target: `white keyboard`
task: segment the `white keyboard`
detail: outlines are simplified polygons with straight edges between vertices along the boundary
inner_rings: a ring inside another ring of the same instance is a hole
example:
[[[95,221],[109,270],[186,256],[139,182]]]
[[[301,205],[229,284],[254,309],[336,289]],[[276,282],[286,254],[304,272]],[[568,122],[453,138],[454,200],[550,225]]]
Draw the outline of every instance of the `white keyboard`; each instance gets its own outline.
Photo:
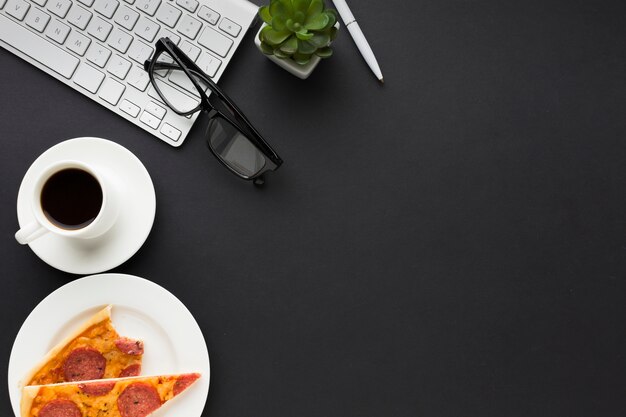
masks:
[[[161,101],[143,68],[144,61],[152,56],[156,40],[168,36],[216,82],[220,77],[256,16],[258,7],[245,0],[0,0],[0,45],[112,111],[173,146],[180,146],[197,118],[198,112],[190,118],[178,116]],[[173,79],[169,83],[182,95],[189,94],[187,85]]]

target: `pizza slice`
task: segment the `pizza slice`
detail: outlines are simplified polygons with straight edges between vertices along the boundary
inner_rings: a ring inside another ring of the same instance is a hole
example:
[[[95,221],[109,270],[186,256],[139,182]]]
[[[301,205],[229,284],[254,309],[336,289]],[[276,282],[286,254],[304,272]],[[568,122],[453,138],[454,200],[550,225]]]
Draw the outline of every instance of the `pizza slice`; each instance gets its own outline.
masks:
[[[27,386],[22,389],[21,412],[21,417],[143,417],[147,416],[189,387],[200,377],[200,373],[188,373],[175,375],[147,376],[65,383],[37,386]]]
[[[97,313],[84,323],[70,335],[53,348],[44,357],[22,380],[20,386],[33,385],[41,385],[75,381],[135,376],[140,375],[143,351],[143,342],[120,336],[113,327],[111,320],[111,304]]]

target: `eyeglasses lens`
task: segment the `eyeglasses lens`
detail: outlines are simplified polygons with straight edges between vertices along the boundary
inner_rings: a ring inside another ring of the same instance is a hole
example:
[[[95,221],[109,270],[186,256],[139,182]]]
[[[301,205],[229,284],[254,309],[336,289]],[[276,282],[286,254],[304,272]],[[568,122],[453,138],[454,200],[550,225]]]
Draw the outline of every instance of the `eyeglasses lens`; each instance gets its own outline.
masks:
[[[249,139],[237,128],[227,120],[218,115],[211,119],[207,132],[209,145],[222,161],[240,175],[246,178],[252,177],[259,173],[264,167],[266,163],[265,157]]]
[[[186,113],[198,109],[201,101],[197,89],[187,75],[168,52],[164,51],[157,56],[154,64],[153,71],[155,85],[169,106],[181,113]],[[202,89],[206,89],[204,83],[199,78],[195,77]]]

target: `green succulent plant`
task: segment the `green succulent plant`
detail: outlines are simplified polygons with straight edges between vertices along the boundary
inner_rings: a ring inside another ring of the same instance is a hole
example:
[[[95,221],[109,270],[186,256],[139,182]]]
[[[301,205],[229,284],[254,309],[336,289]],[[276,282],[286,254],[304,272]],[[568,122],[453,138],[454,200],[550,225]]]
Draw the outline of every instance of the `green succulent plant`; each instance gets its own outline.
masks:
[[[327,9],[323,0],[270,0],[270,4],[259,8],[259,16],[267,24],[258,35],[263,53],[283,59],[293,59],[297,64],[306,65],[314,55],[324,58],[332,56],[332,50],[329,45],[336,36],[337,30],[334,26],[337,21],[337,12],[333,9]]]

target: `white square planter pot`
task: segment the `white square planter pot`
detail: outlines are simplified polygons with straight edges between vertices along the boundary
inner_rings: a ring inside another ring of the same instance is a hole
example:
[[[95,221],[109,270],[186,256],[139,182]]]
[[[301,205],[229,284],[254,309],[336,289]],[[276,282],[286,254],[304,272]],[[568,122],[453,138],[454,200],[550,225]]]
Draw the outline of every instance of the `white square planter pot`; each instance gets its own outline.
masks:
[[[302,79],[307,79],[321,60],[320,56],[315,55],[311,57],[310,61],[306,65],[301,65],[290,59],[281,59],[273,55],[268,55],[264,54],[261,48],[261,43],[259,39],[259,34],[267,24],[263,24],[255,36],[255,43],[260,52],[269,59],[287,71],[299,78]],[[334,25],[339,30],[339,21]]]

